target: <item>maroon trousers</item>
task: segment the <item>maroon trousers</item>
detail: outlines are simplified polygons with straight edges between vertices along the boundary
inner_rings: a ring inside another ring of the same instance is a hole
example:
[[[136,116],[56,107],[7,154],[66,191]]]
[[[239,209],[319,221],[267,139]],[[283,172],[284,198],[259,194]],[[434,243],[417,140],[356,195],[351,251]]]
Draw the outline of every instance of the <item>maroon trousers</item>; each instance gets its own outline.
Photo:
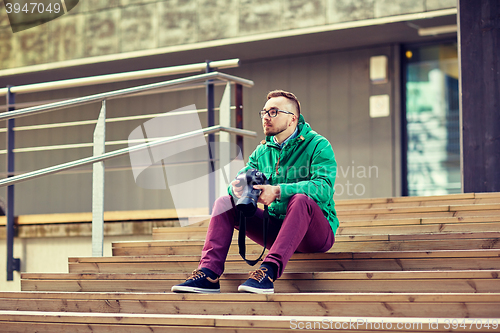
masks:
[[[273,262],[278,266],[277,279],[281,276],[292,254],[296,252],[307,253],[326,252],[333,246],[335,239],[333,232],[328,221],[315,201],[303,194],[296,194],[290,198],[285,219],[281,220],[270,217],[267,238],[267,247],[269,251],[263,262]],[[200,263],[198,268],[208,268],[217,274],[222,275],[226,258],[232,239],[234,229],[238,227],[238,214],[231,201],[231,197],[227,195],[216,200],[209,225]],[[247,218],[246,229],[247,236],[258,244],[263,245],[263,210],[258,208],[256,213],[252,218]]]

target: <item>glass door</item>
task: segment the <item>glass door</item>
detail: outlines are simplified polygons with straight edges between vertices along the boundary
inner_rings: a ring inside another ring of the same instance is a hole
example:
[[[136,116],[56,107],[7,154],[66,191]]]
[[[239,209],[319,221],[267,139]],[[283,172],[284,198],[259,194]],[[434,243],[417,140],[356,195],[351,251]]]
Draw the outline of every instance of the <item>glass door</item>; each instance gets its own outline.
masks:
[[[440,195],[461,192],[459,117],[458,73],[457,43],[449,43],[429,46],[406,47],[405,52],[405,63],[404,67],[405,79],[406,139],[406,174],[404,194],[411,196]]]

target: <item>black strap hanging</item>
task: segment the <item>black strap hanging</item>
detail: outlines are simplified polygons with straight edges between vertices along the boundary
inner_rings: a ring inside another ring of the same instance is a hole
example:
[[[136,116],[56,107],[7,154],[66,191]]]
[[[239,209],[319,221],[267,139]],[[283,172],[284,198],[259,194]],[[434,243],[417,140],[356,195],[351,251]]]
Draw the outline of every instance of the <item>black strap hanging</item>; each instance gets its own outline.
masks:
[[[246,216],[245,218],[240,210],[239,214],[239,232],[238,239],[239,253],[246,263],[252,266],[256,264],[261,260],[264,253],[266,249],[267,241],[267,233],[269,218],[268,205],[264,206],[263,219],[263,240],[264,246],[262,252],[258,258],[254,260],[250,260],[246,258],[246,247],[245,243],[246,231]]]

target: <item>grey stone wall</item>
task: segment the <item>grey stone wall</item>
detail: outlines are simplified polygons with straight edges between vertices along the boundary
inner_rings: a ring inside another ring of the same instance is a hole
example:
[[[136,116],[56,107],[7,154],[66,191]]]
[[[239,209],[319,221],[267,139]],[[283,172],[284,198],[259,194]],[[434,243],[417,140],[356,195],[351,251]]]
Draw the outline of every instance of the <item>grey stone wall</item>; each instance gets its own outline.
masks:
[[[428,11],[456,7],[456,0],[163,0],[80,0],[79,4],[67,15],[40,26],[13,34],[10,28],[4,4],[0,1],[0,69],[10,68],[97,56],[142,50],[279,31],[380,17]]]

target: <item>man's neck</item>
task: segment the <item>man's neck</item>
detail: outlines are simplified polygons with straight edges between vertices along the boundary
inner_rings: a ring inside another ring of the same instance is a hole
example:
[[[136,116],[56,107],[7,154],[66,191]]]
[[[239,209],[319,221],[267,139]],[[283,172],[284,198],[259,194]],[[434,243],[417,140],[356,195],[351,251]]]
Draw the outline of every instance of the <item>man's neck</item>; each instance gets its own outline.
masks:
[[[296,126],[292,128],[294,129],[287,129],[287,131],[284,131],[273,137],[278,144],[281,144],[287,140],[290,136],[294,134],[294,133],[297,128],[297,126]]]

